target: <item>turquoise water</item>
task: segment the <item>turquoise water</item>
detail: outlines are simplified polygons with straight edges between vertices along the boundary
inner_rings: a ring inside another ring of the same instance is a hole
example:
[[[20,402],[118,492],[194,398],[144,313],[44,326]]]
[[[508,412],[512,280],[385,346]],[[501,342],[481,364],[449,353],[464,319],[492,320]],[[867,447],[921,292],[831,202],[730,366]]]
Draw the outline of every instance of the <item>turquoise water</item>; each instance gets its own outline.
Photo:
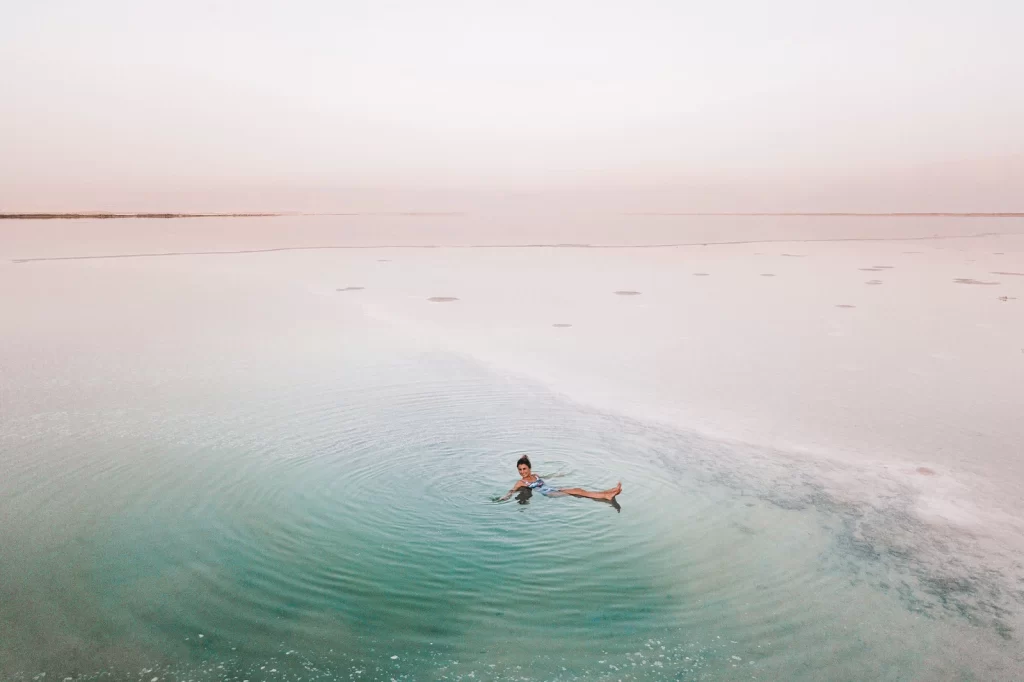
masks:
[[[458,355],[422,348],[414,341],[357,327],[335,338],[304,329],[301,343],[280,330],[273,342],[202,344],[182,336],[140,354],[83,345],[72,359],[8,339],[7,355],[34,359],[7,367],[3,396],[0,585],[0,677],[14,679],[273,680],[362,680],[971,679],[985,666],[943,649],[970,620],[930,616],[895,571],[892,588],[861,575],[889,569],[849,529],[849,519],[864,513],[813,503],[797,487],[760,483],[739,465],[734,446],[596,411]],[[623,481],[618,507],[599,501],[541,497],[495,502],[516,480],[515,460],[525,452],[550,484],[602,489]]]

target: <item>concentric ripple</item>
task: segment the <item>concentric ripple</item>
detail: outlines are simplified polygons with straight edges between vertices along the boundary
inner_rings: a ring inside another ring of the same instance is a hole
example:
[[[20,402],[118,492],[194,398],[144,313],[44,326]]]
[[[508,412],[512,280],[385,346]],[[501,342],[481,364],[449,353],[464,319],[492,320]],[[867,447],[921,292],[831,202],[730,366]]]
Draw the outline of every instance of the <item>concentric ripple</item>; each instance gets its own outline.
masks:
[[[174,408],[101,409],[9,421],[2,441],[12,453],[0,489],[5,545],[0,622],[12,636],[0,645],[4,674],[18,680],[43,672],[75,679],[546,679],[748,679],[753,675],[853,680],[861,672],[918,669],[919,657],[863,626],[851,637],[836,630],[900,610],[822,566],[818,556],[831,542],[828,528],[814,513],[791,511],[699,477],[682,465],[696,448],[716,447],[587,409],[453,355],[423,354],[265,382],[244,399],[211,393]],[[621,508],[599,501],[531,495],[496,501],[516,480],[515,460],[528,452],[538,473],[552,485],[604,489],[622,480]]]

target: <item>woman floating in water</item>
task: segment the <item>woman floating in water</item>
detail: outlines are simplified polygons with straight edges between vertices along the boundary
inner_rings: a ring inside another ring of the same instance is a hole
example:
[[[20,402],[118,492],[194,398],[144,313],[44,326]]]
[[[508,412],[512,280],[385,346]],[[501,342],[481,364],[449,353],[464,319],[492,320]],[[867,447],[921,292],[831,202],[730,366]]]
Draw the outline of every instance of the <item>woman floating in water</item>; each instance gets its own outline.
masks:
[[[543,479],[531,472],[532,465],[528,456],[524,455],[517,461],[517,468],[521,476],[521,480],[517,481],[511,490],[500,499],[507,500],[519,489],[526,488],[538,491],[545,495],[551,496],[568,495],[608,501],[612,501],[622,490],[621,481],[613,488],[599,492],[589,491],[579,488],[555,488],[547,485]]]

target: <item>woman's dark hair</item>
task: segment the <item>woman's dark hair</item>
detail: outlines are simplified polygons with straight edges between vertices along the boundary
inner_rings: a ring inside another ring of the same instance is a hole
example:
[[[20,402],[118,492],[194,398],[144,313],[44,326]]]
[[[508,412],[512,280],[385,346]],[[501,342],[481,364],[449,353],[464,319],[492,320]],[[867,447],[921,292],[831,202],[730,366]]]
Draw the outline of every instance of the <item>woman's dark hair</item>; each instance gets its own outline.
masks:
[[[532,469],[532,465],[530,460],[528,456],[524,455],[517,460],[517,467],[522,464],[526,465]]]

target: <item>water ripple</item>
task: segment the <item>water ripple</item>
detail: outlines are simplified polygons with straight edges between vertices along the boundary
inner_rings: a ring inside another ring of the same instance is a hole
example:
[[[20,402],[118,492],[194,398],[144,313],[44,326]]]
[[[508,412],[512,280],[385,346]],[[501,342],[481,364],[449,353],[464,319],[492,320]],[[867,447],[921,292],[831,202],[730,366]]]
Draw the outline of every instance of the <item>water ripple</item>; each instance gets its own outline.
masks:
[[[794,669],[794,657],[765,650],[775,642],[816,641],[835,624],[835,605],[849,599],[849,579],[819,560],[833,537],[818,516],[773,505],[764,490],[743,498],[722,472],[726,448],[584,409],[525,385],[507,382],[455,357],[424,355],[380,369],[319,376],[239,401],[229,412],[96,412],[15,420],[7,424],[5,443],[18,443],[0,486],[0,505],[11,542],[42,555],[64,552],[70,564],[90,566],[80,588],[108,628],[142,627],[154,641],[211,652],[243,673],[284,645],[303,649],[301,670],[456,679],[459,675],[532,679],[505,656],[510,640],[545,653],[531,665],[540,677],[650,679],[689,671],[729,680],[737,658],[775,672]],[[516,480],[515,459],[529,452],[539,473],[553,485],[604,489],[622,479],[621,513],[605,502],[539,496],[494,502]],[[829,640],[833,672],[865,666],[864,649],[853,639]],[[67,674],[60,647],[40,667]],[[274,670],[300,672],[283,653],[273,659]],[[204,678],[194,665],[184,677]]]

